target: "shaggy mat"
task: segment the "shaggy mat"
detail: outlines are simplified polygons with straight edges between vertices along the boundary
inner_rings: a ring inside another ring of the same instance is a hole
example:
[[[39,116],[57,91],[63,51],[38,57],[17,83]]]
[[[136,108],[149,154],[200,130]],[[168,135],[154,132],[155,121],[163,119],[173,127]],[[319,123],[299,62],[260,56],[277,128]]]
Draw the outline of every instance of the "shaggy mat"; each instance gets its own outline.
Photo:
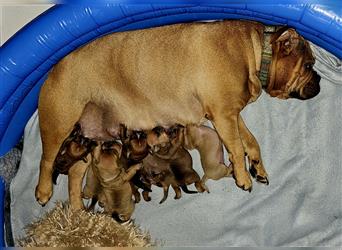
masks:
[[[149,247],[154,245],[151,242],[150,236],[146,233],[141,232],[132,222],[122,225],[116,222],[106,215],[99,213],[94,213],[83,211],[73,211],[68,205],[58,202],[55,208],[47,213],[44,217],[27,226],[25,238],[19,240],[18,245],[22,247],[114,247]]]

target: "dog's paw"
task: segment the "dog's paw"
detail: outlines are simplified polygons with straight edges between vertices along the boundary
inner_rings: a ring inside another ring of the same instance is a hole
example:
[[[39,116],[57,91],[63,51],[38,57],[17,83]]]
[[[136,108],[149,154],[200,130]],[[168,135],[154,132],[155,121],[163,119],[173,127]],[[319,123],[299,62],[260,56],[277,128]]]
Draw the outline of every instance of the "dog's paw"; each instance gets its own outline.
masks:
[[[245,191],[247,191],[251,192],[252,190],[252,181],[247,171],[243,171],[243,173],[241,173],[238,175],[234,173],[234,175],[235,181],[237,186]]]
[[[81,192],[81,197],[84,199],[90,199],[94,197],[95,196],[94,192],[90,191],[89,189],[85,187],[82,193]]]
[[[252,177],[256,179],[256,181],[264,184],[269,185],[268,176],[263,166],[262,162],[254,160],[253,159],[250,163],[250,166],[249,171]]]
[[[37,185],[35,192],[35,196],[37,201],[40,205],[44,207],[48,202],[50,199],[52,195],[52,189],[42,189],[38,186]]]

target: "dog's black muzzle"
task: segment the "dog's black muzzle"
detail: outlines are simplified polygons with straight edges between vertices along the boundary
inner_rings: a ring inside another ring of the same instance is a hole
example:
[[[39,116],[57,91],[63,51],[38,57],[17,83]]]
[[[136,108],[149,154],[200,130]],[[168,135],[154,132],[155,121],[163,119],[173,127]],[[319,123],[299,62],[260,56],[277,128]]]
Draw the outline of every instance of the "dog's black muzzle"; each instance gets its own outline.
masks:
[[[289,95],[290,97],[302,100],[305,100],[310,99],[316,96],[320,91],[320,87],[319,83],[321,78],[317,73],[318,72],[313,71],[313,76],[309,82],[305,85],[302,91],[302,94],[296,91],[290,93]]]

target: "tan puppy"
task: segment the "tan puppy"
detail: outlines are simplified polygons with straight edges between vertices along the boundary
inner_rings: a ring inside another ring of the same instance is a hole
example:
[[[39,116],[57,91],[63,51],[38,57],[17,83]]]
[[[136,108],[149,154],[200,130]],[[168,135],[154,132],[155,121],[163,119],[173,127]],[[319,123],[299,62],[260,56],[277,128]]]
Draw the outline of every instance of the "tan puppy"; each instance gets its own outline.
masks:
[[[184,135],[184,140],[182,144],[187,150],[191,150],[195,149],[199,151],[201,162],[202,167],[204,171],[204,175],[202,179],[203,183],[204,183],[209,179],[217,180],[224,177],[232,176],[232,166],[227,167],[224,163],[223,150],[223,145],[215,130],[207,126],[187,125],[183,131]]]
[[[271,47],[272,54],[264,89],[269,93],[280,98],[296,97],[302,99],[308,99],[318,94],[320,78],[312,68],[314,60],[308,43],[291,28],[271,35],[270,42],[266,41],[268,36],[263,25],[255,22],[245,21],[223,21],[223,22],[178,24],[148,29],[110,34],[100,38],[72,52],[59,62],[50,73],[41,90],[38,104],[43,151],[40,167],[40,175],[35,194],[39,204],[46,204],[52,195],[52,166],[61,144],[72,130],[75,123],[81,120],[87,105],[91,104],[95,106],[101,119],[96,119],[106,137],[109,133],[114,139],[117,124],[125,124],[130,129],[150,130],[158,125],[187,124],[198,124],[205,118],[211,120],[229,153],[229,158],[232,163],[236,185],[245,190],[251,190],[252,186],[251,176],[245,167],[245,152],[254,163],[256,173],[263,181],[267,177],[261,158],[258,144],[245,125],[239,113],[249,103],[256,100],[260,93],[262,86],[258,77],[262,63],[262,47]],[[87,167],[80,165],[73,169],[74,182],[78,182]],[[75,189],[70,191],[76,195],[80,190]]]
[[[138,164],[129,168],[127,173],[120,162],[122,145],[114,141],[109,142],[104,142],[94,150],[91,167],[90,165],[87,176],[87,181],[83,191],[83,196],[86,198],[93,198],[92,206],[94,206],[98,198],[100,204],[104,207],[104,212],[113,216],[117,221],[122,222],[129,220],[134,210],[134,202],[132,198],[132,190],[130,184],[130,180],[135,174],[138,169],[142,166]]]

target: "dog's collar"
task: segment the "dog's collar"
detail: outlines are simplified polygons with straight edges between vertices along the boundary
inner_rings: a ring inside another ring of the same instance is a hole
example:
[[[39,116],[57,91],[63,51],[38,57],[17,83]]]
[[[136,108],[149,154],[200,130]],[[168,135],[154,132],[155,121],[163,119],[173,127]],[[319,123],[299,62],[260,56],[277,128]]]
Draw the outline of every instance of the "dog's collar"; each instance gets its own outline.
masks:
[[[263,45],[261,59],[261,64],[259,74],[259,78],[261,82],[262,88],[266,89],[268,84],[269,77],[269,73],[272,60],[272,44],[270,43],[272,34],[276,32],[276,27],[274,26],[265,26],[263,36]]]

